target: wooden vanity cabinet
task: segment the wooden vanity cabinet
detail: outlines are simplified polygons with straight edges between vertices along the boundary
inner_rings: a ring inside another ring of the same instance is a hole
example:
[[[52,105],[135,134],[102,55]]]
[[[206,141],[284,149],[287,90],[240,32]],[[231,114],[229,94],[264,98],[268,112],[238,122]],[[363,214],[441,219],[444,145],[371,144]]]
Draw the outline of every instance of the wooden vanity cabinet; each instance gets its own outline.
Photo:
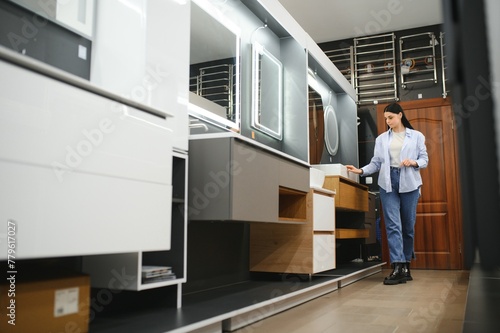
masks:
[[[334,192],[311,188],[307,195],[307,221],[302,224],[269,224],[253,223],[250,227],[250,271],[259,272],[269,272],[303,274],[312,274],[336,268],[335,237],[335,197]]]
[[[369,212],[369,196],[368,187],[341,176],[325,176],[324,188],[334,191],[336,191],[336,209],[340,211],[351,212]],[[370,237],[370,230],[368,229],[337,228],[336,239],[351,239],[358,238],[362,239]],[[342,221],[338,219],[338,225],[342,225]]]

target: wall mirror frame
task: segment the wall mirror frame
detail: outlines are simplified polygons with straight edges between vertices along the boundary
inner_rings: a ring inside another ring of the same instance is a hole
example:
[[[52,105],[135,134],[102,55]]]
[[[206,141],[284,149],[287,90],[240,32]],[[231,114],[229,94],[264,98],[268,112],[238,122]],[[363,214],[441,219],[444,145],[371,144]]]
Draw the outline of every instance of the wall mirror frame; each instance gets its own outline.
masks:
[[[261,44],[254,42],[252,45],[252,127],[262,132],[279,140],[282,140],[283,134],[283,64]]]
[[[320,99],[321,101],[323,119],[320,123],[316,118],[317,123],[322,126],[324,147],[331,158],[337,154],[339,146],[339,127],[336,112],[331,102],[331,96],[332,92],[329,88],[317,75],[310,67],[308,70],[308,82],[310,95],[313,95],[315,99]],[[310,106],[313,101],[310,99]],[[312,147],[313,143],[310,143],[310,147]],[[309,139],[312,140],[311,134]],[[317,162],[317,157],[314,161]]]
[[[190,115],[220,127],[229,128],[238,132],[241,127],[240,102],[240,29],[213,5],[204,1],[191,1],[191,32],[190,55],[190,95],[188,109]]]

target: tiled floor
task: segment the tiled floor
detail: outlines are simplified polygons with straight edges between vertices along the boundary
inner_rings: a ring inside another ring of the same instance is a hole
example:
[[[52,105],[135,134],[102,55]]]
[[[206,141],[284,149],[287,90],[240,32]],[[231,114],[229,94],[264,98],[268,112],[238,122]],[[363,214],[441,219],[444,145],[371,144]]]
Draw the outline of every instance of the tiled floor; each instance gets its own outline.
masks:
[[[414,280],[407,283],[393,286],[385,286],[382,282],[383,278],[391,272],[383,269],[382,273],[376,274],[355,283],[249,326],[234,332],[243,333],[258,332],[289,333],[294,332],[298,333],[341,332],[383,333],[424,332],[454,333],[462,331],[469,275],[469,271],[429,270],[412,270]]]

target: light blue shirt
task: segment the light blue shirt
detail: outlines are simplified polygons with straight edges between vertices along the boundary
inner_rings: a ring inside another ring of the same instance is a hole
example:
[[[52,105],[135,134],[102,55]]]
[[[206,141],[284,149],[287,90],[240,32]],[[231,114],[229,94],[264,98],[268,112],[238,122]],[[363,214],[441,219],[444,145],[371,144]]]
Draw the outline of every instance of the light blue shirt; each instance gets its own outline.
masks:
[[[422,181],[419,169],[427,167],[428,163],[428,156],[425,144],[425,137],[421,132],[406,128],[406,133],[400,155],[401,161],[408,159],[415,160],[419,167],[401,167],[400,174],[399,193],[404,193],[413,191],[417,189],[422,185]],[[375,143],[374,155],[369,164],[361,168],[363,172],[362,176],[367,176],[379,171],[378,185],[387,192],[392,192],[390,172],[390,159],[389,150],[390,144],[393,138],[392,128],[377,137]]]

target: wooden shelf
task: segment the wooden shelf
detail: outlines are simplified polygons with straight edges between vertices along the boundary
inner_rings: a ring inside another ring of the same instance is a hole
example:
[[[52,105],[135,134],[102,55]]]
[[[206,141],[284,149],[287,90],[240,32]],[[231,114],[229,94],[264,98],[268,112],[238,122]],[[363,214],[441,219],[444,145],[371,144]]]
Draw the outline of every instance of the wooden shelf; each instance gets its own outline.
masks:
[[[368,238],[369,236],[369,229],[336,229],[336,239],[344,239],[363,238]]]
[[[306,199],[307,193],[305,192],[295,190],[280,186],[279,189],[279,221],[306,222]]]
[[[279,217],[279,220],[277,220],[281,223],[296,224],[303,224],[307,223],[307,220],[305,219],[297,218],[293,218]],[[259,223],[261,222],[257,222],[255,223]]]

